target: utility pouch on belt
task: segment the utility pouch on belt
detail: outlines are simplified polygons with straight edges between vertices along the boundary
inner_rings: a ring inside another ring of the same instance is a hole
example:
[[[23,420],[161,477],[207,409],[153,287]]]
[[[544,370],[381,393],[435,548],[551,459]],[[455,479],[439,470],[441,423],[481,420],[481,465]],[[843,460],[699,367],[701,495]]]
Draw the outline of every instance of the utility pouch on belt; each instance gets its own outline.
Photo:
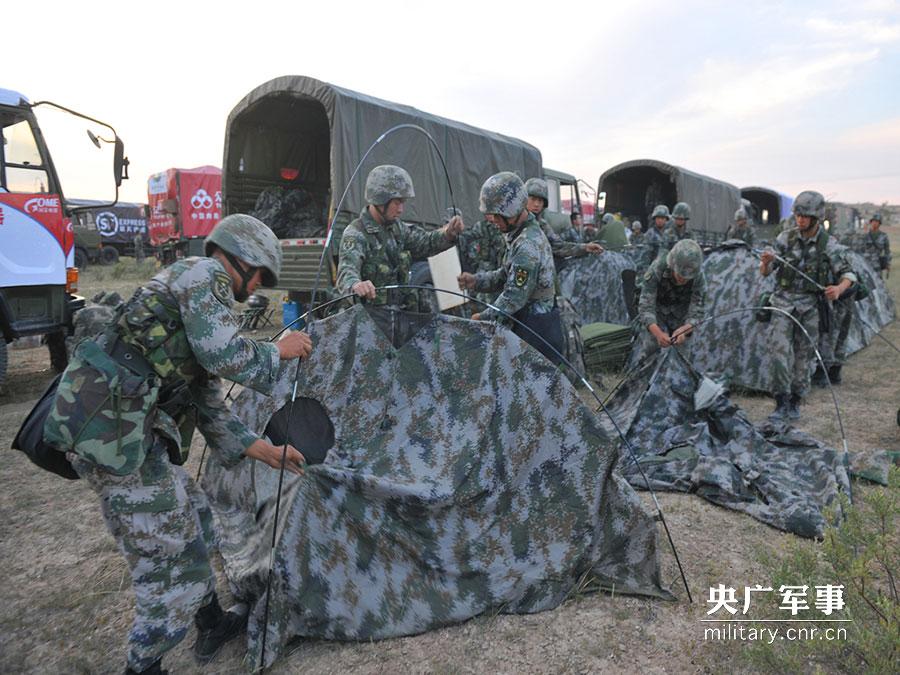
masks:
[[[78,479],[79,477],[68,460],[65,452],[60,452],[44,441],[44,427],[50,411],[62,374],[58,374],[47,387],[38,402],[23,422],[12,444],[12,448],[24,452],[33,463],[46,470],[68,479]]]
[[[759,308],[755,313],[756,320],[761,323],[766,323],[770,322],[772,313],[771,309],[769,309],[769,303],[772,293],[773,292],[763,292],[760,296],[757,304]]]
[[[88,339],[78,345],[68,367],[63,373],[44,428],[44,440],[61,452],[72,451],[111,473],[122,475],[131,473],[140,467],[152,442],[152,424],[160,386],[155,373],[146,372],[146,360],[134,358],[140,355],[113,334],[106,333],[95,339]]]

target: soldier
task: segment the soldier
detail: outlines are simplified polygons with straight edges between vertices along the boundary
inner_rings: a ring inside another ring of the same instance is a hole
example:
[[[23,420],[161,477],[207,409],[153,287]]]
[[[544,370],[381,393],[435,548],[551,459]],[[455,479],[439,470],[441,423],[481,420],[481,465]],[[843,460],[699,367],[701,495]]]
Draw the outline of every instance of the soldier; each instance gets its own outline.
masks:
[[[668,253],[658,257],[644,275],[638,310],[639,320],[646,330],[643,334],[641,349],[641,359],[659,349],[675,346],[686,357],[690,358],[690,344],[688,340],[694,326],[704,318],[707,283],[705,275],[701,269],[703,254],[699,244],[690,239],[678,241]]]
[[[625,231],[625,227],[623,221],[610,213],[606,213],[602,219],[603,224],[598,234],[599,243],[603,246],[608,248],[619,249],[627,245],[628,241]]]
[[[753,228],[749,221],[745,208],[741,207],[736,210],[734,217],[735,222],[729,228],[726,234],[726,239],[739,239],[745,242],[751,246],[755,244],[755,233]]]
[[[810,387],[810,372],[819,335],[819,310],[826,311],[825,299],[834,301],[857,281],[844,256],[846,249],[829,236],[821,224],[825,211],[825,199],[819,192],[805,191],[799,194],[793,205],[793,213],[797,226],[782,232],[775,240],[774,247],[778,255],[800,270],[816,283],[810,282],[790,267],[774,260],[775,254],[768,251],[761,254],[760,273],[767,277],[776,268],[776,289],[769,300],[771,306],[791,313],[810,336],[811,342],[792,321],[778,312],[772,313],[771,344],[775,362],[773,391],[777,405],[769,419],[800,419],[799,404]],[[824,299],[821,294],[820,287],[824,287]]]
[[[572,243],[587,243],[583,236],[585,228],[581,211],[578,206],[573,206],[570,215],[570,221],[571,227],[565,231],[560,236],[564,241]]]
[[[144,253],[143,238],[140,232],[137,232],[134,237],[133,241],[134,247],[134,255],[136,264],[140,265],[145,257]]]
[[[232,308],[235,300],[243,301],[260,286],[276,287],[281,265],[279,241],[266,225],[250,216],[235,214],[221,220],[204,242],[207,256],[179,260],[152,279],[121,307],[109,329],[80,342],[63,376],[45,430],[45,439],[67,452],[74,469],[100,497],[103,516],[129,566],[136,599],[135,621],[129,636],[126,673],[161,673],[161,657],[183,639],[193,618],[199,632],[193,653],[200,664],[210,661],[224,644],[245,630],[248,608],[242,603],[226,612],[219,606],[209,555],[215,544],[212,516],[206,497],[182,467],[195,424],[223,465],[233,466],[246,455],[280,469],[283,451],[252,432],[230,413],[219,389],[217,377],[224,377],[264,393],[272,392],[280,360],[308,357],[312,345],[308,335],[290,331],[278,344],[241,338]],[[303,455],[288,445],[285,470],[302,475]]]
[[[631,222],[629,243],[633,246],[637,246],[643,243],[644,239],[641,223],[636,219]]]
[[[887,234],[880,230],[882,223],[881,215],[876,213],[870,218],[868,231],[861,234],[858,239],[861,253],[877,273],[882,276],[881,272],[886,270],[889,276],[891,261],[891,252],[889,240]]]
[[[672,222],[667,228],[666,232],[670,246],[676,242],[689,238],[697,240],[692,232],[687,226],[687,222],[691,217],[691,207],[685,202],[679,202],[674,207],[672,213]]]
[[[412,311],[418,310],[418,295],[414,289],[386,290],[376,291],[376,287],[394,284],[408,284],[412,257],[423,258],[440,252],[452,246],[464,228],[461,217],[455,214],[442,228],[429,232],[418,226],[407,224],[399,218],[406,200],[414,197],[413,183],[408,173],[402,168],[391,165],[380,165],[371,170],[366,180],[365,193],[367,205],[345,230],[341,242],[336,286],[341,293],[355,293],[358,297],[370,299],[375,305],[392,305]]]
[[[554,263],[557,273],[563,270],[566,263],[565,259],[585,257],[590,253],[599,254],[605,249],[599,244],[594,242],[584,243],[570,243],[565,241],[555,232],[550,224],[540,216],[549,204],[549,192],[547,182],[541,178],[534,177],[525,182],[525,189],[528,196],[527,205],[527,210],[534,215],[550,244],[554,259]]]
[[[500,230],[486,220],[479,220],[474,225],[466,227],[459,235],[457,239],[457,245],[460,257],[462,271],[474,274],[491,271],[501,266],[506,250],[506,243]],[[484,302],[493,302],[500,291],[489,293],[476,293],[475,297]],[[455,215],[461,216],[457,209],[454,214],[452,207],[447,209],[445,223]],[[474,312],[478,312],[484,306],[480,303],[470,303],[475,307]]]
[[[651,217],[651,224],[644,236],[644,255],[638,270],[640,276],[652,263],[658,255],[661,249],[668,249],[666,230],[670,217],[668,207],[662,204],[658,204],[653,210]]]
[[[502,267],[492,271],[475,274],[464,272],[458,277],[460,289],[482,291],[503,290],[493,304],[502,311],[513,316],[543,337],[559,351],[563,349],[563,338],[558,309],[554,301],[556,281],[551,248],[533,213],[527,210],[528,195],[520,178],[511,172],[500,172],[487,179],[481,190],[480,209],[487,219],[504,233],[508,246]],[[521,338],[535,347],[555,363],[561,362],[544,344],[517,324],[512,328]],[[489,308],[472,316],[473,320],[502,320],[503,316]]]

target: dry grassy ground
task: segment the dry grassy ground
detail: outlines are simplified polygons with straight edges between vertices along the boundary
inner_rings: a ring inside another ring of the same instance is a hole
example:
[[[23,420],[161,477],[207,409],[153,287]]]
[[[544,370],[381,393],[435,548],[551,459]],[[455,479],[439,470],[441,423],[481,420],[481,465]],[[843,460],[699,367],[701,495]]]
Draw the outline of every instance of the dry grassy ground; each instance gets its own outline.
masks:
[[[665,582],[679,597],[679,603],[580,592],[556,610],[536,615],[488,615],[423,635],[361,644],[306,641],[294,642],[270,672],[359,673],[602,672],[747,672],[740,642],[706,642],[700,620],[705,615],[710,586],[722,583],[737,588],[766,581],[760,560],[772,556],[796,539],[747,517],[712,505],[692,495],[664,494],[658,496],[676,543],[695,602],[688,604],[669,546],[660,530],[660,552]],[[31,466],[22,454],[7,450],[16,429],[51,376],[46,349],[10,350],[9,378],[0,405],[0,512],[0,673],[121,673],[125,638],[133,616],[130,582],[124,563],[102,521],[93,494],[77,481],[65,481]],[[877,338],[868,348],[850,358],[838,395],[850,450],[877,448],[900,450],[900,434],[895,419],[900,400],[900,356]],[[246,672],[242,644],[230,644],[212,665],[200,669],[191,659],[193,629],[183,644],[166,658],[164,665],[174,673]],[[829,394],[817,388],[810,396],[799,428],[840,448],[840,436]],[[89,268],[82,278],[81,293],[88,296],[99,288],[115,288],[125,295],[155,270],[147,262],[140,272],[128,271],[113,280],[110,268]],[[766,416],[773,406],[770,398],[740,396],[735,399],[755,421]],[[900,346],[900,325],[895,320],[882,334]],[[201,443],[197,441],[188,469],[195,473]],[[889,282],[893,297],[900,298],[900,281],[897,275]],[[853,488],[860,494],[879,488],[856,483]],[[650,509],[653,504],[646,493],[640,494]],[[896,250],[900,234],[891,230]],[[220,590],[227,586],[220,573]]]

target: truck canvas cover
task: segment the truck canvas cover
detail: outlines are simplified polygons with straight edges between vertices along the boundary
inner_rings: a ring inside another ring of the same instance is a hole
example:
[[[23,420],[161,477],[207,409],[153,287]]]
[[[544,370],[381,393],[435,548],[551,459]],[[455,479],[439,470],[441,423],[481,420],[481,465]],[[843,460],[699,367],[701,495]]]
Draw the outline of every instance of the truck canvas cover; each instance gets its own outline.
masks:
[[[775,225],[791,214],[793,200],[791,196],[770,188],[755,186],[741,188],[741,196],[758,208],[759,224],[770,224]],[[763,211],[767,212],[764,220]]]
[[[350,90],[304,76],[282,76],[269,81],[252,90],[234,108],[227,119],[223,158],[225,213],[251,212],[262,189],[278,186],[285,188],[300,187],[309,192],[322,211],[322,222],[328,222],[357,165],[371,144],[391,128],[404,123],[420,126],[432,136],[445,159],[456,206],[462,210],[465,221],[471,224],[482,217],[478,209],[479,191],[486,178],[501,170],[518,170],[524,178],[541,175],[541,155],[538,149],[523,141]],[[407,169],[413,179],[416,196],[405,205],[403,220],[439,224],[451,200],[441,160],[425,136],[410,128],[394,133],[377,146],[361,168],[343,208],[345,223],[365,207],[364,184],[369,171],[379,164],[395,164]]]
[[[647,228],[654,205],[664,204],[671,210],[677,202],[684,201],[690,205],[692,213],[688,226],[695,230],[712,233],[724,233],[732,221],[734,213],[741,205],[741,192],[736,186],[661,161],[649,159],[638,159],[625,162],[610,168],[601,175],[598,185],[598,194],[606,193],[605,213],[620,213],[626,217],[639,220]]]

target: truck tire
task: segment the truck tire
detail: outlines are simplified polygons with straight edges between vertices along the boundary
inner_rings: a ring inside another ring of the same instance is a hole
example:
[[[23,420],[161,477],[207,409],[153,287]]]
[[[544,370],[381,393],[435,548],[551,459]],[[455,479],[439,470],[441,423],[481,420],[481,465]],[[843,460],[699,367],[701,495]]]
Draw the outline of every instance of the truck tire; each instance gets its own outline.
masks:
[[[411,266],[409,276],[409,284],[420,286],[433,286],[430,268],[426,260],[416,263]],[[417,290],[419,301],[419,312],[428,313],[440,313],[439,305],[435,291]]]
[[[7,344],[4,336],[0,334],[0,392],[2,392],[7,372],[8,358]]]
[[[104,246],[101,250],[101,263],[104,265],[112,265],[119,261],[119,253],[117,249],[111,246]]]
[[[82,270],[87,268],[88,264],[88,255],[84,250],[80,248],[76,248],[74,252],[74,266]]]
[[[46,335],[46,341],[49,351],[51,366],[55,372],[62,372],[66,367],[68,363],[68,356],[66,348],[66,335],[62,332],[51,333]]]

